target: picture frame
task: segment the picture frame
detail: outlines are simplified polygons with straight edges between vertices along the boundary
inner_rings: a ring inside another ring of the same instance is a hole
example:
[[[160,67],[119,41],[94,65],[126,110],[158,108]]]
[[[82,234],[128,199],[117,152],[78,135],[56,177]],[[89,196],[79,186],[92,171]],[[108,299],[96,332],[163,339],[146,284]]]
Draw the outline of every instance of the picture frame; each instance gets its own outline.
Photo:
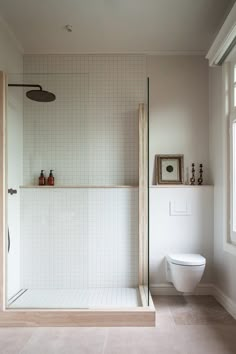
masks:
[[[177,154],[173,155],[156,155],[156,176],[157,184],[183,184],[184,182],[184,155],[180,154]]]

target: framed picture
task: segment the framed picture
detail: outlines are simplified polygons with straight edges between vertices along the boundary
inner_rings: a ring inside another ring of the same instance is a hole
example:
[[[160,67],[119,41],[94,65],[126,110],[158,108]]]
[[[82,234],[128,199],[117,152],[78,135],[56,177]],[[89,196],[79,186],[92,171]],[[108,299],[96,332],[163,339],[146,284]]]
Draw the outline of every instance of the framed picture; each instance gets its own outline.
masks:
[[[156,172],[157,180],[158,184],[183,184],[184,175],[183,170],[184,172],[184,155],[156,155]]]

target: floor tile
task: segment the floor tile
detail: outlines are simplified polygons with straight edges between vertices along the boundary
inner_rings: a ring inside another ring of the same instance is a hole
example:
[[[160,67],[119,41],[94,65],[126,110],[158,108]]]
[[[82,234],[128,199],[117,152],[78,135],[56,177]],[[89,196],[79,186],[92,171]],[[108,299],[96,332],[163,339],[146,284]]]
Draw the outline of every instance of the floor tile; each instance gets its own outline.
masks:
[[[212,354],[232,354],[236,353],[236,328],[234,327],[214,326],[205,325],[201,326],[187,326],[181,327],[185,338],[187,351],[188,354],[197,354],[201,353]]]
[[[158,315],[156,318],[156,328],[157,328],[162,331],[166,331],[173,330],[176,325],[176,324],[172,315],[170,314],[161,314],[163,313],[159,314]]]
[[[168,313],[167,306],[176,325],[202,325],[206,324],[215,325],[224,323],[226,325],[236,325],[236,322],[230,314],[211,296],[159,296],[154,298],[154,302],[156,307],[157,315],[157,320],[158,322],[158,317],[164,313]]]
[[[106,328],[38,328],[36,332],[32,336],[28,342],[20,353],[23,354],[40,354],[44,353],[57,354],[103,354],[104,344],[107,332]]]
[[[163,296],[161,297],[153,297],[153,301],[155,308],[159,315],[160,314],[168,314],[172,313],[170,312],[169,301],[170,303],[169,299]]]
[[[105,354],[236,354],[236,322],[214,298],[210,296],[158,296],[153,298],[157,313],[156,316],[156,328],[134,328],[130,327],[110,328],[33,328],[0,328],[0,354]]]
[[[181,353],[184,345],[185,340],[180,330],[181,329],[174,328],[174,330],[165,331],[159,330],[157,326],[156,328],[136,328],[128,329],[126,328],[109,330],[108,337],[105,348],[105,354],[112,353],[132,353],[139,354],[143,353],[147,354],[158,353],[168,354],[173,353]]]
[[[0,354],[18,354],[20,351],[31,337],[31,336],[34,331],[34,329],[30,328],[0,328]]]

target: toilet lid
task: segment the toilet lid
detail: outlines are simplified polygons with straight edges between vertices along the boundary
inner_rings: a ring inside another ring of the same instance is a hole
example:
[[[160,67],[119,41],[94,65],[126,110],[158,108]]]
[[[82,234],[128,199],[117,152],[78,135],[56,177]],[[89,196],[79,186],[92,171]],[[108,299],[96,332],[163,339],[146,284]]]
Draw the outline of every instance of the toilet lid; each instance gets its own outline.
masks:
[[[169,254],[167,257],[168,261],[175,264],[180,265],[186,265],[192,266],[201,265],[205,265],[206,261],[206,260],[204,257],[199,254]]]

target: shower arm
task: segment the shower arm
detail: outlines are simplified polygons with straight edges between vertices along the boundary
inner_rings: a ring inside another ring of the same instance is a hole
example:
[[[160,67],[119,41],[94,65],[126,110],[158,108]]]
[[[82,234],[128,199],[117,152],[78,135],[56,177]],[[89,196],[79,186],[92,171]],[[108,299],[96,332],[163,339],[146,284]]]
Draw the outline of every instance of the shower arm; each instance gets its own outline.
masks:
[[[38,88],[42,91],[43,89],[41,88],[43,87],[37,84],[36,85],[32,84],[8,84],[9,87],[33,87]]]

